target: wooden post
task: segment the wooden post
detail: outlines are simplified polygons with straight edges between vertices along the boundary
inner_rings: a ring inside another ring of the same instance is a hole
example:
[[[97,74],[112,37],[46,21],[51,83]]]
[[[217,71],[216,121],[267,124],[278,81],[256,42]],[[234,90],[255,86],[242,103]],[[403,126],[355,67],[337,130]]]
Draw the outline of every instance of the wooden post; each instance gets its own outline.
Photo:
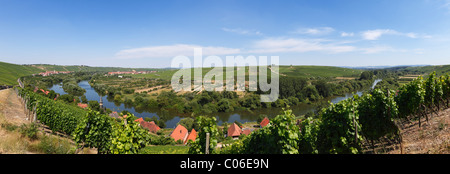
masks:
[[[209,145],[210,133],[206,133],[206,143],[205,154],[209,154]]]
[[[353,122],[355,129],[355,145],[359,143],[357,141],[358,139],[358,130],[356,122],[356,118],[355,120],[356,117],[355,112],[354,103],[352,103],[353,111]]]
[[[37,112],[36,108],[37,110],[37,105],[39,105],[39,103],[37,102],[34,108],[33,113],[33,120],[32,120],[35,124],[37,117]]]
[[[356,120],[355,117],[356,117],[354,109],[353,110],[353,121],[355,129],[355,146],[357,144],[358,136],[358,129],[356,124]]]

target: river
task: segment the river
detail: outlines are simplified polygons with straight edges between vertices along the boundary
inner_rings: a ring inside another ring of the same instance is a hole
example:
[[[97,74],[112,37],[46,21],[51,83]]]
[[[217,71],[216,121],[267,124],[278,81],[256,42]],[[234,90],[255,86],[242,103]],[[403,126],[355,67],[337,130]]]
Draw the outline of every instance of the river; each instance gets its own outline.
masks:
[[[120,112],[126,110],[132,113],[138,117],[158,117],[156,118],[164,117],[164,120],[166,120],[166,128],[175,128],[177,124],[184,116],[175,112],[163,112],[159,109],[152,109],[138,110],[131,106],[127,106],[122,103],[115,103],[112,98],[106,96],[102,97],[103,102],[103,106],[110,109],[110,110]],[[256,121],[261,114],[265,115],[272,118],[279,114],[283,110],[280,108],[263,108],[258,110],[250,111],[236,111],[232,112],[222,113],[207,114],[207,115],[216,117],[219,125],[225,122],[232,123],[236,121],[243,123]],[[96,91],[90,85],[87,81],[81,81],[78,85],[86,90],[85,96],[89,101],[94,100],[99,101],[100,97]],[[310,111],[314,111],[315,107],[316,106],[302,103],[296,106],[293,106],[290,108],[296,116],[300,115],[304,115]],[[328,100],[333,103],[336,103],[351,97],[353,96],[353,93],[348,93],[343,96],[334,96],[323,100]],[[61,84],[54,84],[50,89],[62,95],[67,94],[62,88]],[[373,82],[371,89],[373,89],[376,84],[382,80],[378,79]],[[354,94],[361,96],[364,90],[362,91],[358,91]]]

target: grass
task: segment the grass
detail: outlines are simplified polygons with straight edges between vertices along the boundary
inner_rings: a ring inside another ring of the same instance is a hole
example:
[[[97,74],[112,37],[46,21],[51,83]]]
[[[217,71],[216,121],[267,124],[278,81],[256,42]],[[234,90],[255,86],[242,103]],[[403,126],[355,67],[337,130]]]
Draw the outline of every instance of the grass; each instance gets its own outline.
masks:
[[[0,114],[0,154],[4,153],[7,154],[26,154],[30,153],[49,154],[61,154],[74,153],[75,147],[68,139],[62,138],[52,135],[45,135],[38,132],[38,128],[33,124],[23,124],[19,126],[10,122],[9,123],[1,112]]]
[[[187,154],[189,149],[189,146],[178,146],[166,145],[164,146],[148,146],[144,148],[139,151],[140,154]]]
[[[443,75],[447,73],[450,73],[450,65],[436,65],[434,66],[430,66],[412,67],[408,67],[401,70],[403,70],[409,73],[416,74],[423,74],[427,75],[434,71],[436,71],[437,76]]]
[[[163,71],[166,69],[144,68],[130,68],[108,67],[93,67],[81,65],[73,65],[69,66],[59,65],[39,64],[27,65],[20,65],[3,62],[0,62],[0,85],[13,85],[17,84],[17,79],[20,77],[47,71],[72,71],[76,72],[83,71],[85,72],[90,71],[99,71],[103,72],[120,71],[130,71],[134,70],[139,71],[150,71],[154,70],[159,71]]]
[[[50,71],[72,71],[76,72],[83,71],[83,72],[92,71],[109,72],[116,71],[133,71],[131,70],[140,71],[147,71],[158,70],[160,69],[150,68],[130,68],[110,67],[94,67],[82,65],[71,65],[67,66],[61,65],[38,64],[35,64],[30,66],[36,67],[43,70]]]
[[[20,77],[29,75],[41,72],[43,72],[43,70],[31,66],[19,65],[2,62],[0,62],[0,85],[16,85],[17,83],[17,79]]]
[[[281,74],[283,74],[289,77],[308,77],[306,78],[315,77],[359,77],[363,70],[358,70],[354,69],[344,68],[328,66],[280,66],[279,70]]]

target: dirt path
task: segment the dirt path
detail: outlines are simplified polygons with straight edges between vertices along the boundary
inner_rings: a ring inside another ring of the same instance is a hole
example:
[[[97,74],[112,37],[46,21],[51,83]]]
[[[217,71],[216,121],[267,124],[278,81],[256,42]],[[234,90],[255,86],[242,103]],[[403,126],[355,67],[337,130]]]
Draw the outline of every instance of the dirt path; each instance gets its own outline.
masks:
[[[404,126],[401,131],[403,139],[403,154],[450,154],[450,109],[439,111],[437,116],[435,113],[431,118],[429,116],[429,122],[426,121],[426,117],[421,119],[422,124],[420,128],[419,127],[418,121],[413,122]],[[399,154],[401,153],[400,149],[396,149],[388,152],[390,154]]]
[[[4,90],[0,90],[0,107],[1,113],[4,117],[3,118],[7,121],[16,125],[20,125],[23,123],[28,123],[26,115],[23,109],[23,106],[20,100],[16,94],[15,95],[14,89],[8,89]]]
[[[8,131],[7,128],[9,126],[16,126],[16,127],[20,126],[24,123],[29,123],[26,119],[26,115],[24,112],[23,107],[19,99],[15,93],[13,89],[8,89],[6,90],[0,90],[0,150],[0,154],[4,153],[21,154],[26,154],[33,153],[28,150],[29,141],[28,141],[21,137],[20,133],[16,131]]]
[[[151,87],[149,88],[139,89],[135,90],[136,93],[140,93],[144,91],[147,91],[152,90],[156,88],[160,88],[164,86],[169,86],[167,85],[160,85],[158,86]]]
[[[27,117],[22,104],[19,98],[15,93],[14,89],[8,89],[6,90],[0,90],[0,154],[23,154],[42,153],[43,150],[36,151],[37,144],[41,143],[43,137],[51,137],[47,142],[46,146],[52,146],[54,149],[63,147],[58,143],[63,142],[67,142],[74,145],[75,143],[70,139],[66,138],[58,133],[52,133],[52,131],[45,126],[38,128],[40,131],[38,136],[38,140],[31,141],[27,138],[22,136],[17,129],[23,124],[29,124],[30,122]],[[98,152],[95,149],[85,148],[79,153],[90,154],[94,154]],[[8,126],[16,126],[16,131],[8,131]]]

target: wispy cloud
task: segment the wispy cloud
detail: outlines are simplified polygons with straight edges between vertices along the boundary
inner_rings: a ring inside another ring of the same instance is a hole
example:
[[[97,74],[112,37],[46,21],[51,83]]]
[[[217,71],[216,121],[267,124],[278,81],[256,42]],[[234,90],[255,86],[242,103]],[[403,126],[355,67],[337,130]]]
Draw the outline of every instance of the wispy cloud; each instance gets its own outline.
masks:
[[[271,37],[259,40],[255,40],[245,47],[237,48],[233,48],[217,46],[205,46],[190,44],[181,44],[154,46],[126,49],[118,51],[115,55],[116,58],[123,59],[154,58],[172,58],[180,55],[189,56],[193,56],[194,52],[194,48],[202,48],[204,56],[213,55],[219,55],[253,54],[276,53],[295,53],[318,52],[331,54],[344,53],[350,53],[375,54],[385,52],[402,52],[413,51],[412,48],[408,49],[399,49],[397,45],[392,45],[388,43],[382,43],[386,45],[367,45],[367,41],[379,40],[382,36],[391,35],[405,37],[414,39],[421,38],[431,38],[433,36],[411,32],[401,32],[391,29],[379,29],[362,31],[356,34],[353,32],[339,32],[340,39],[330,39],[323,36],[336,31],[330,27],[320,27],[318,28],[306,28],[297,30],[296,32],[317,37],[312,38],[299,38],[286,36],[286,37]],[[223,31],[244,35],[261,35],[260,31],[255,31],[239,29],[222,28]],[[361,36],[362,40],[344,40],[345,37]],[[419,53],[425,52],[422,48]],[[416,50],[421,48],[414,48]],[[369,44],[373,44],[371,41]]]
[[[444,8],[450,10],[450,0],[440,0],[439,2],[441,3],[440,8]]]
[[[242,51],[240,49],[232,48],[221,47],[207,46],[192,45],[184,44],[176,44],[174,45],[159,46],[155,46],[136,48],[122,50],[116,53],[115,56],[120,59],[127,59],[150,58],[170,58],[181,55],[188,56],[193,56],[194,52],[194,48],[202,48],[202,55],[223,55],[238,54]]]
[[[361,36],[362,34],[363,39],[368,40],[377,40],[383,35],[392,35],[403,36],[411,38],[415,38],[414,39],[419,37],[420,36],[416,33],[411,32],[407,33],[398,32],[398,31],[390,29],[377,29],[375,30],[369,30],[362,32]]]
[[[301,28],[291,33],[298,34],[316,35],[326,35],[331,33],[335,31],[335,29],[330,27],[320,27],[316,28]]]
[[[234,33],[242,35],[261,35],[263,34],[259,31],[253,30],[247,30],[239,28],[222,28],[223,31],[228,32]]]
[[[350,52],[355,50],[356,48],[352,46],[335,44],[336,43],[326,43],[330,41],[319,39],[311,39],[281,38],[273,38],[269,39],[260,40],[255,42],[252,49],[248,52],[253,53],[272,53],[293,52],[302,53],[307,52],[318,51],[322,51],[330,53],[335,53]]]
[[[397,51],[393,48],[389,46],[372,46],[374,47],[360,48],[360,50],[365,54],[374,54],[384,52],[393,52]]]
[[[349,33],[346,32],[342,32],[341,35],[341,37],[353,37],[354,35],[354,33],[353,32]]]

